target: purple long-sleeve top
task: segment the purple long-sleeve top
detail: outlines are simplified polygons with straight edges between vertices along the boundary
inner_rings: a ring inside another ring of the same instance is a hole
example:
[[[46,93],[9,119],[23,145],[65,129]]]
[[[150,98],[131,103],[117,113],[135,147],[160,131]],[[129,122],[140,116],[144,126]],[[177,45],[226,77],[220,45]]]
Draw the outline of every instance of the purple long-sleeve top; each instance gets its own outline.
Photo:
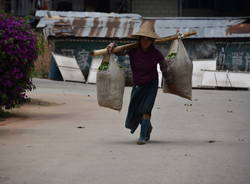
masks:
[[[127,54],[129,55],[130,63],[133,75],[133,79],[134,85],[143,85],[151,82],[158,79],[158,75],[157,66],[158,62],[160,65],[164,60],[164,58],[160,51],[155,48],[156,47],[152,46],[146,51],[140,48],[135,48],[128,51]]]

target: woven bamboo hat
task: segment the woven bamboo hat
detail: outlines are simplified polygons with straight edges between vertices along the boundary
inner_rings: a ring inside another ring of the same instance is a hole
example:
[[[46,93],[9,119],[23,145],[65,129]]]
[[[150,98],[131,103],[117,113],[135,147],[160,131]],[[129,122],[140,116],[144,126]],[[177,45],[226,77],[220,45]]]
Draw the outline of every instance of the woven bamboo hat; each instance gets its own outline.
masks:
[[[160,38],[155,32],[154,26],[154,22],[150,21],[145,21],[141,26],[139,31],[134,34],[130,35],[133,37],[137,37],[142,36],[153,38],[155,39]]]

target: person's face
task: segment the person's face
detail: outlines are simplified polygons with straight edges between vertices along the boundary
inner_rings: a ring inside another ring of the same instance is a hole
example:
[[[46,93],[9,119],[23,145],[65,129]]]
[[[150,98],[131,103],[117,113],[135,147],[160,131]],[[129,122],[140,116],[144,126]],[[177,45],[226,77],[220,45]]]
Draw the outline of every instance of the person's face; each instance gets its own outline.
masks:
[[[153,44],[154,40],[155,39],[143,36],[140,36],[139,41],[140,45],[142,49],[147,49]]]

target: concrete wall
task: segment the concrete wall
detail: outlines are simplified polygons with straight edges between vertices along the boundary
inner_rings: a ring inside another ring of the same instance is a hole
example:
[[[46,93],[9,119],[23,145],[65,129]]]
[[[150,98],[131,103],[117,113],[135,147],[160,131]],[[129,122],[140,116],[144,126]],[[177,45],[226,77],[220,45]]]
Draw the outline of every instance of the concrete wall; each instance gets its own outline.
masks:
[[[140,14],[145,17],[174,17],[178,15],[178,0],[132,0],[132,12]]]

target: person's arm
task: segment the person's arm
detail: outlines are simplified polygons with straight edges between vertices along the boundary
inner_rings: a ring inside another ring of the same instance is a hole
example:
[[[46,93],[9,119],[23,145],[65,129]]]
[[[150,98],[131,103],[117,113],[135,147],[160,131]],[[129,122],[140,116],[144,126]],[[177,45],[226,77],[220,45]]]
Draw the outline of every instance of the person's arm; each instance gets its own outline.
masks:
[[[165,58],[164,57],[160,51],[158,49],[157,52],[158,50],[157,55],[156,57],[160,66],[160,69],[164,78],[167,78],[167,73],[169,62],[170,61]]]
[[[112,53],[112,51],[117,45],[113,42],[111,42],[107,47],[107,49],[108,53]],[[123,56],[128,54],[128,50],[124,50],[118,53],[113,53],[118,56]]]
[[[167,78],[167,72],[169,61],[165,59],[164,59],[160,62],[159,61],[160,66],[160,69],[164,78]]]

